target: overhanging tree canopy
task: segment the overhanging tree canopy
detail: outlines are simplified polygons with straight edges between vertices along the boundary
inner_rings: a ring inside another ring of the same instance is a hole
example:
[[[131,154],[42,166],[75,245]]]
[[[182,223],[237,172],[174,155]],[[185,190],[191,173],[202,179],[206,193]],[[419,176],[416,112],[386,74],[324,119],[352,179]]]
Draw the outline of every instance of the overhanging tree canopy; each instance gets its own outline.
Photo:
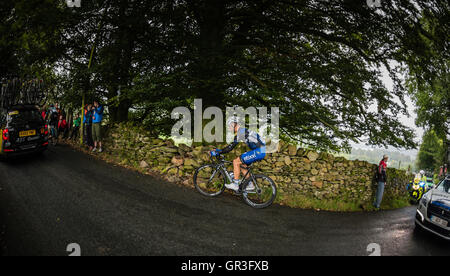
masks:
[[[359,1],[257,1],[217,0],[185,1],[109,1],[84,1],[81,8],[69,9],[62,4],[55,5],[55,23],[42,31],[60,35],[54,41],[59,43],[56,67],[68,89],[61,91],[66,99],[79,101],[80,90],[88,90],[89,94],[107,99],[112,121],[127,120],[130,107],[134,109],[138,120],[159,133],[169,133],[172,124],[169,115],[172,108],[181,105],[189,106],[194,98],[202,98],[205,105],[224,106],[280,106],[282,131],[285,136],[320,149],[337,151],[347,147],[349,142],[366,139],[369,144],[410,148],[414,147],[414,131],[399,123],[399,116],[407,113],[405,101],[406,89],[402,76],[408,75],[415,79],[424,79],[443,67],[438,63],[431,66],[425,62],[432,52],[448,59],[443,53],[446,40],[441,37],[448,32],[448,3],[444,1],[411,2],[407,1],[382,1],[382,8],[374,9]],[[394,91],[388,91],[380,78],[382,65],[387,68],[394,83]],[[94,41],[97,45],[92,68],[87,72],[86,66]],[[15,6],[23,4],[25,0],[14,0]]]

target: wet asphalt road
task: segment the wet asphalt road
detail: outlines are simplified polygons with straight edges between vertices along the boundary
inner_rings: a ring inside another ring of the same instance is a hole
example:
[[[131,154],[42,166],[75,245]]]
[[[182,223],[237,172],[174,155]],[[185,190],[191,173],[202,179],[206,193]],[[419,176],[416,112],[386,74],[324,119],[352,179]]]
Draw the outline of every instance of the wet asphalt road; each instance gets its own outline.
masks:
[[[2,255],[68,255],[67,244],[76,243],[80,245],[82,255],[279,255],[368,255],[367,246],[372,243],[379,243],[382,255],[450,255],[450,243],[430,234],[414,231],[415,207],[375,213],[334,213],[292,209],[276,205],[264,210],[255,210],[247,206],[240,198],[229,196],[212,199],[205,198],[192,189],[165,182],[150,176],[144,176],[97,160],[64,146],[51,149],[42,156],[4,162],[0,162],[0,222],[6,225]]]

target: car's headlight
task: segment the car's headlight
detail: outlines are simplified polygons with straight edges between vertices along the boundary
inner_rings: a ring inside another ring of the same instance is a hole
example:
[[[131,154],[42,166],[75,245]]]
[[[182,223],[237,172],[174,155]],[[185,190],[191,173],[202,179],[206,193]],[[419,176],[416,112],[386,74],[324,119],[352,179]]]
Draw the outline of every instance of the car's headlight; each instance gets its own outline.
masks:
[[[420,204],[421,204],[426,207],[427,207],[430,200],[427,196],[424,196],[421,200]]]

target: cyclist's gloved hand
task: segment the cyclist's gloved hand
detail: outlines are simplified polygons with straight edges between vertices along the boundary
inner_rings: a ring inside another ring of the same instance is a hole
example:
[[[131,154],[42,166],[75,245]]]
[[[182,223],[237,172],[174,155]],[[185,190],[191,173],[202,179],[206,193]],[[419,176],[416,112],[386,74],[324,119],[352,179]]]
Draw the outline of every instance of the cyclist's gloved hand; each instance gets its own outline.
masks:
[[[217,149],[210,152],[211,157],[216,157],[220,155],[221,150],[219,149]]]

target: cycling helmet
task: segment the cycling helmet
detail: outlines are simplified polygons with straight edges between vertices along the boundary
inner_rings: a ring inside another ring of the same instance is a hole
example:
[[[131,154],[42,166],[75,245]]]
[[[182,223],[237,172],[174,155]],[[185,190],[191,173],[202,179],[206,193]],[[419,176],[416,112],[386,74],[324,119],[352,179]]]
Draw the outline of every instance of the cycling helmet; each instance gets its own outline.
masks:
[[[422,169],[420,172],[421,175],[424,175],[425,173],[424,169],[423,171]]]

